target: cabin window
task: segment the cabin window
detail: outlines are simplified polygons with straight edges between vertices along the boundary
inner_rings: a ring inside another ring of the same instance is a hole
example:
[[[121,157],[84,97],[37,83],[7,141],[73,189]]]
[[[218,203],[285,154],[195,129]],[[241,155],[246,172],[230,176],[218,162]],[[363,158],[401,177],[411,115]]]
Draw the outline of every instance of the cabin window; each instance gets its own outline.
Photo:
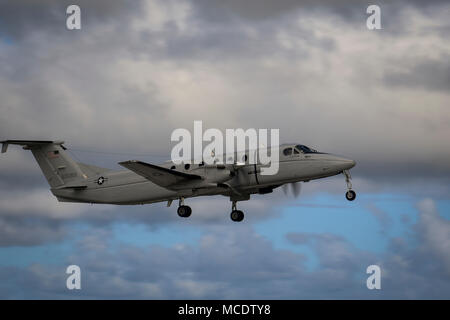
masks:
[[[291,148],[287,148],[283,150],[283,154],[286,156],[291,156],[292,154],[292,148],[290,147]]]

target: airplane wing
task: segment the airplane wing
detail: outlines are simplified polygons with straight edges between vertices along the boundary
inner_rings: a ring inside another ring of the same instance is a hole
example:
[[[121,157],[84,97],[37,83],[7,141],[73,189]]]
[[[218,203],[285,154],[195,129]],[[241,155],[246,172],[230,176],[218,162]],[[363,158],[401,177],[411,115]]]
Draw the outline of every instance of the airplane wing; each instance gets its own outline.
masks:
[[[199,180],[203,178],[199,175],[189,174],[177,171],[154,165],[140,161],[136,160],[128,160],[130,161],[119,162],[120,165],[153,182],[158,185],[166,188],[176,184],[187,182],[193,180]]]

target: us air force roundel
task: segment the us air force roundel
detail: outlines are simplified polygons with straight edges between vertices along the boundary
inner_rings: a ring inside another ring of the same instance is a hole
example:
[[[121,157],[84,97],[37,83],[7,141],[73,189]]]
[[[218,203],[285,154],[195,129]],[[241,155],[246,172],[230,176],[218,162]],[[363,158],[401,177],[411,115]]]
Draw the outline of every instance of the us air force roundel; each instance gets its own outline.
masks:
[[[106,180],[107,179],[102,176],[101,176],[96,180],[98,181],[96,181],[98,185],[102,185]]]

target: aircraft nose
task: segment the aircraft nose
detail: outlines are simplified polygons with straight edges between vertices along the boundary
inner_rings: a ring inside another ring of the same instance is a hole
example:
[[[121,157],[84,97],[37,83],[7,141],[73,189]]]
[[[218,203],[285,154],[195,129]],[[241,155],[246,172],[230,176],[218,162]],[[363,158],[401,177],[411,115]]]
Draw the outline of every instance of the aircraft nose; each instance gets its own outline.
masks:
[[[353,168],[356,164],[357,163],[353,160],[344,158],[340,158],[340,160],[339,160],[342,166],[343,168],[344,166],[344,170],[347,170]]]
[[[330,159],[334,165],[335,168],[340,171],[343,170],[347,170],[353,168],[356,164],[357,163],[353,160],[337,156],[331,155]]]

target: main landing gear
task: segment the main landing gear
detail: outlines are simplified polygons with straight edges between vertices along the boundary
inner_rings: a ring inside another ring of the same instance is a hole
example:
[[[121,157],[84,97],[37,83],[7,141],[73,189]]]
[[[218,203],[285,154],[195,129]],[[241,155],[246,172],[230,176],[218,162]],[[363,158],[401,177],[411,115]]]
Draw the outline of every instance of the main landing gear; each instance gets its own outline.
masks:
[[[345,175],[347,186],[348,191],[347,191],[345,196],[348,201],[352,201],[355,200],[356,196],[356,192],[352,190],[351,178],[350,174],[348,170],[344,170],[343,173]]]
[[[184,205],[184,199],[182,196],[179,201],[179,206],[177,210],[177,212],[180,217],[187,218],[191,215],[192,211],[191,207]]]
[[[230,215],[230,217],[232,221],[239,222],[243,220],[244,218],[244,214],[241,210],[237,210],[237,209],[236,205],[237,201],[232,201],[232,211]]]
[[[184,199],[182,196],[179,200],[179,205],[177,211],[177,212],[180,217],[187,218],[191,215],[192,211],[191,207],[184,205]],[[244,214],[241,210],[237,210],[237,209],[236,205],[237,201],[232,201],[232,211],[230,215],[231,220],[237,222],[241,222],[244,218]],[[167,205],[169,208],[170,204],[171,206],[172,200],[169,200]]]

